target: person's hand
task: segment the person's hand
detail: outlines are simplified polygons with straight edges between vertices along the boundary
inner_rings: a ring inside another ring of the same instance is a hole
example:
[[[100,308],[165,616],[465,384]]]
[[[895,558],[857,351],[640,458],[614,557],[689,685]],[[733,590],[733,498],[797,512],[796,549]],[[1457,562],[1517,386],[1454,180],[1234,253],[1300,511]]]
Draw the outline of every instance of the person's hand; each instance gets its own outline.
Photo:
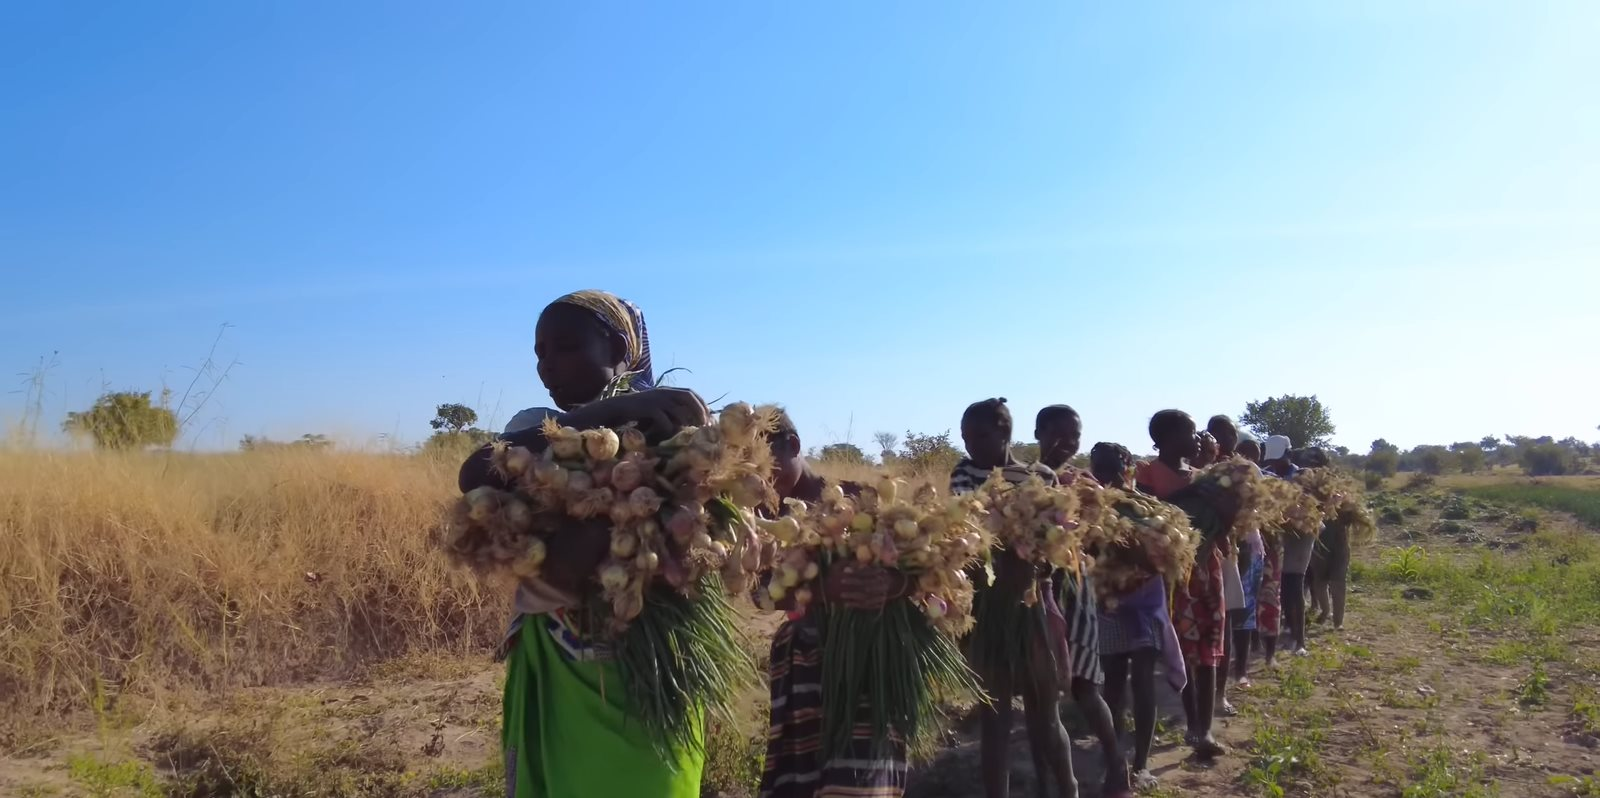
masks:
[[[698,395],[691,390],[679,388],[656,388],[600,400],[577,409],[566,415],[565,422],[576,427],[617,427],[633,423],[652,441],[664,440],[686,426],[704,426],[710,422],[710,411]]]
[[[1047,570],[1035,564],[1023,560],[1008,547],[993,553],[993,566],[995,577],[993,587],[1004,595],[1021,598],[1027,591]]]
[[[863,610],[880,610],[890,601],[904,596],[911,585],[909,577],[901,571],[874,566],[861,566],[851,563],[843,563],[829,570],[823,582],[823,596],[825,601],[852,609]]]

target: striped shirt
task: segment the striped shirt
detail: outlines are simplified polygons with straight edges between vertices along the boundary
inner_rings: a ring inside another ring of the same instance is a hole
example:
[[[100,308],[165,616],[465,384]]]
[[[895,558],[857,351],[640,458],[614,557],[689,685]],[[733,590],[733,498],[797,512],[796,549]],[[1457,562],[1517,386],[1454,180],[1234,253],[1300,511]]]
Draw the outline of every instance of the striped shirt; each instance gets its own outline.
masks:
[[[953,469],[950,478],[950,493],[957,495],[972,493],[991,477],[993,470],[982,469],[974,464],[970,458],[962,458]],[[1047,484],[1052,485],[1058,484],[1055,474],[1047,467],[1037,463],[1023,464],[1014,462],[1001,468],[1005,479],[1013,484],[1019,484],[1027,480],[1028,476],[1037,476]]]

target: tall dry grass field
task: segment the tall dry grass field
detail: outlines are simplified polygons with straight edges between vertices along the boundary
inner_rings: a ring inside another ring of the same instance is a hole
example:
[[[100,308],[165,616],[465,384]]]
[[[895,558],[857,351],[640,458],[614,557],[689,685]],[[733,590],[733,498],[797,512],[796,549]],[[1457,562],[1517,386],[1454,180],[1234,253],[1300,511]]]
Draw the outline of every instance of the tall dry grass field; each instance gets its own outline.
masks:
[[[0,705],[10,717],[84,706],[109,693],[155,689],[168,685],[207,689],[342,675],[374,660],[421,651],[486,651],[502,629],[508,593],[449,566],[430,545],[429,536],[454,488],[455,465],[414,457],[288,451],[218,455],[80,453],[0,450]]]

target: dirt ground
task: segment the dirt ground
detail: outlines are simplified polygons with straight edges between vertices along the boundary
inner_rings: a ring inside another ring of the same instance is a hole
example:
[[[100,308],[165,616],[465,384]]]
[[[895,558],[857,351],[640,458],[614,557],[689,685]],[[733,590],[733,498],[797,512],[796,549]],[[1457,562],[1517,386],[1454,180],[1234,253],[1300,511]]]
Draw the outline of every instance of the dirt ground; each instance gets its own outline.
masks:
[[[1152,763],[1160,796],[1501,796],[1600,796],[1600,636],[1593,625],[1562,628],[1543,636],[1475,626],[1443,595],[1363,576],[1394,568],[1405,547],[1422,546],[1434,562],[1468,562],[1487,551],[1515,557],[1527,535],[1498,512],[1441,529],[1436,498],[1406,498],[1407,514],[1382,527],[1377,543],[1359,550],[1345,629],[1312,626],[1308,658],[1281,657],[1272,671],[1254,657],[1251,688],[1230,691],[1239,716],[1219,719],[1218,737],[1231,751],[1209,766],[1196,763],[1182,744],[1182,717],[1176,697],[1162,684],[1162,720]],[[241,691],[225,696],[157,696],[106,707],[70,732],[25,728],[0,741],[0,796],[168,795],[177,783],[186,795],[419,795],[457,798],[498,795],[499,670],[485,660],[396,662],[353,682]],[[950,729],[948,746],[913,772],[910,798],[964,798],[981,795],[974,728],[960,721]],[[1100,751],[1068,708],[1082,797],[1100,796]],[[1013,736],[1012,792],[1020,797],[1038,794],[1020,726]],[[1540,646],[1560,645],[1562,654],[1536,657]]]

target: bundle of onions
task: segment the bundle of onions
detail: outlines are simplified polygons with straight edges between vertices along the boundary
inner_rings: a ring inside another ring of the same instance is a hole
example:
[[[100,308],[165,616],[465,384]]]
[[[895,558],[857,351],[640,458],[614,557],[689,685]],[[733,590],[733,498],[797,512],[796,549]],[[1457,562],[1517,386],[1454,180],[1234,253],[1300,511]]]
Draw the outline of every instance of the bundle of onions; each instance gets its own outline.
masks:
[[[1326,517],[1323,504],[1316,496],[1294,481],[1277,479],[1265,479],[1263,486],[1266,492],[1274,498],[1271,510],[1262,514],[1263,527],[1275,529],[1297,538],[1318,537]]]
[[[1090,572],[1097,596],[1105,607],[1114,610],[1119,597],[1143,585],[1153,577],[1160,576],[1170,585],[1186,578],[1195,561],[1199,538],[1182,509],[1140,493],[1107,488],[1105,492],[1111,512],[1103,516],[1088,534],[1087,540],[1096,552]]]
[[[1080,520],[1081,503],[1078,490],[1046,484],[1039,476],[1032,476],[1020,483],[1012,484],[998,471],[974,493],[985,512],[984,523],[1000,546],[1007,549],[1024,563],[1048,569],[1063,568],[1075,570],[1079,567],[1083,537]],[[1023,596],[1023,603],[1032,607],[1039,599],[1036,588],[1031,584]]]
[[[776,545],[772,578],[762,602],[765,607],[786,600],[801,610],[811,603],[830,568],[850,565],[883,567],[905,575],[908,595],[890,600],[881,612],[822,606],[823,644],[822,681],[824,708],[822,718],[825,757],[843,752],[857,722],[871,723],[874,744],[885,747],[896,735],[916,749],[928,743],[941,700],[981,696],[981,689],[962,658],[955,639],[972,625],[973,586],[966,572],[990,548],[990,538],[977,522],[972,501],[944,496],[927,486],[908,496],[901,482],[886,476],[850,497],[838,485],[829,485],[817,503],[788,500],[788,515],[760,524]]]
[[[1345,472],[1329,467],[1301,469],[1292,480],[1316,499],[1328,523],[1341,525],[1346,528],[1352,544],[1366,544],[1376,538],[1376,522],[1365,503],[1363,488],[1355,479]]]
[[[987,588],[977,592],[974,610],[975,624],[964,645],[968,661],[976,671],[989,679],[1003,673],[1018,674],[1035,655],[1034,645],[1049,638],[1048,623],[1041,601],[1043,589],[1049,589],[1049,578],[1060,568],[1076,572],[1085,565],[1081,551],[1084,531],[1080,520],[1081,500],[1078,489],[1048,484],[1036,474],[1012,484],[999,469],[973,495],[984,513],[983,522],[996,539],[986,568]],[[1047,645],[1051,659],[1064,653]]]
[[[1251,530],[1265,528],[1275,524],[1302,523],[1306,512],[1315,512],[1314,502],[1306,502],[1303,497],[1304,492],[1284,481],[1270,478],[1262,474],[1256,465],[1241,458],[1233,458],[1215,464],[1197,472],[1192,482],[1197,486],[1218,488],[1229,493],[1231,502],[1236,509],[1232,525],[1227,531],[1233,541],[1242,540]],[[1320,515],[1315,520],[1320,527]]]
[[[584,632],[610,643],[642,724],[662,742],[677,746],[700,744],[700,731],[691,725],[697,707],[726,711],[739,690],[753,679],[753,665],[737,644],[739,634],[725,593],[743,593],[761,555],[753,510],[772,501],[770,450],[763,436],[774,418],[740,402],[722,409],[714,425],[686,429],[654,446],[635,428],[578,430],[546,420],[543,432],[548,445],[541,453],[497,443],[491,462],[512,488],[478,487],[455,504],[444,527],[443,549],[455,562],[484,573],[509,573],[520,579],[537,579],[543,567],[547,539],[589,524],[609,527],[610,548],[585,599]]]

